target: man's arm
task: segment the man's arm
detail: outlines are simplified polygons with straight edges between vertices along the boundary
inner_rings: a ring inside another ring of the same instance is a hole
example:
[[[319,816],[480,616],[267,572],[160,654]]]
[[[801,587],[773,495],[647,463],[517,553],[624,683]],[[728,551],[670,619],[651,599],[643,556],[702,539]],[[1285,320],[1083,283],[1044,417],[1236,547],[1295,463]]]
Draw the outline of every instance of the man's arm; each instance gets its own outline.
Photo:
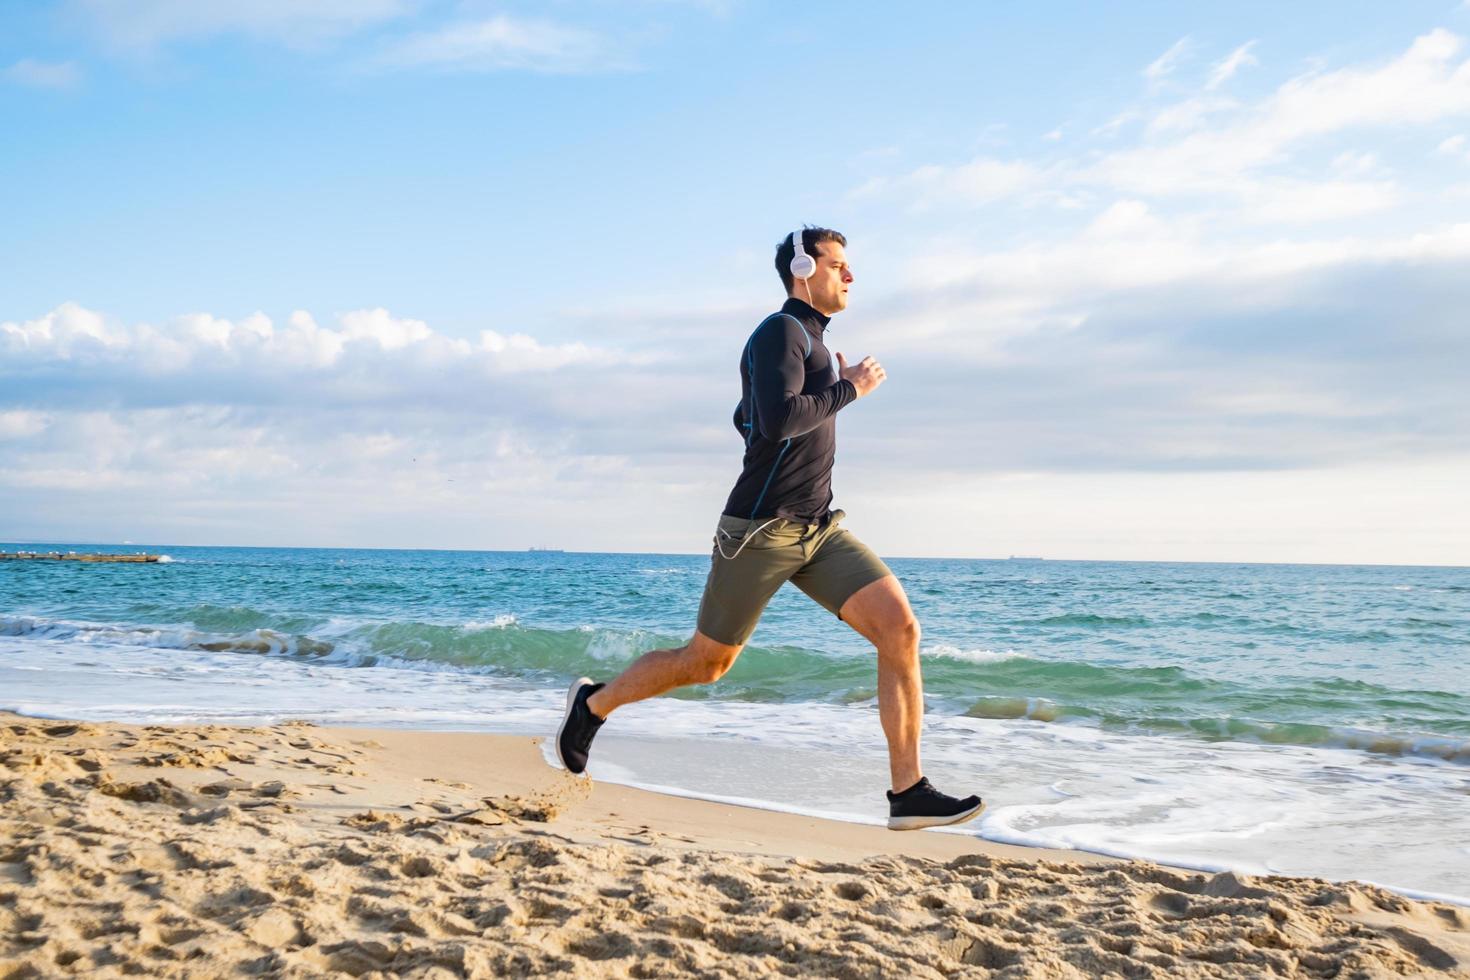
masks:
[[[808,347],[808,338],[803,327],[790,317],[782,316],[758,329],[751,341],[751,378],[756,415],[761,434],[772,440],[788,439],[809,431],[858,397],[854,383],[843,378],[814,394],[800,394],[805,382],[805,358]]]

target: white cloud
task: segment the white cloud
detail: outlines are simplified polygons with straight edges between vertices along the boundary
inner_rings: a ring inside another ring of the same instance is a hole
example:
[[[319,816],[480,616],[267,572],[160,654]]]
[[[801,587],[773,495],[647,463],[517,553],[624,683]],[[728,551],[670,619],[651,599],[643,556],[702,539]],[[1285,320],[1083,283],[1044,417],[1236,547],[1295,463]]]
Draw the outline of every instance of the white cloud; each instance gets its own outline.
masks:
[[[1091,130],[1091,135],[1098,136],[1114,136],[1130,124],[1144,119],[1144,112],[1135,108],[1129,108],[1118,113]]]
[[[1144,69],[1143,74],[1152,83],[1157,83],[1175,71],[1191,54],[1194,42],[1186,35],[1178,40]]]
[[[1135,200],[1121,200],[1111,205],[1090,224],[1084,232],[1085,236],[1106,239],[1143,236],[1159,238],[1165,231],[1165,226],[1149,209],[1145,203]]]
[[[340,371],[382,372],[433,371],[446,366],[493,374],[545,371],[580,363],[622,364],[639,361],[636,356],[580,343],[544,344],[526,335],[484,331],[478,344],[437,333],[421,320],[396,317],[382,308],[347,312],[337,316],[338,327],[323,327],[306,311],[295,311],[280,329],[261,312],[233,321],[202,313],[180,316],[167,323],[125,326],[73,303],[67,303],[33,321],[0,321],[0,377],[66,365],[110,372],[118,366],[156,376],[182,375],[192,379],[201,372],[224,372],[239,380],[256,374],[262,383],[288,374]]]
[[[1294,78],[1279,89],[1248,131],[1281,143],[1360,126],[1425,123],[1463,114],[1470,108],[1470,62],[1453,62],[1463,47],[1463,40],[1445,29],[1436,29],[1416,39],[1404,54],[1378,68],[1352,68]]]
[[[264,339],[272,346],[277,348],[288,365],[303,365],[319,369],[326,369],[335,363],[341,355],[345,342],[345,336],[339,332],[321,329],[311,315],[304,311],[295,311],[289,316],[287,329],[277,337],[273,327]]]
[[[1399,56],[1382,63],[1311,71],[1286,80],[1271,93],[1250,103],[1224,98],[1204,89],[1179,101],[1151,108],[1127,107],[1091,133],[1108,137],[1116,149],[1076,146],[1068,156],[1046,162],[981,156],[963,164],[927,164],[902,175],[873,177],[857,189],[855,197],[898,192],[919,210],[1045,201],[1076,206],[1080,195],[1102,193],[1151,202],[1196,198],[1221,217],[1229,215],[1243,224],[1293,223],[1344,219],[1388,210],[1403,202],[1404,192],[1376,155],[1340,149],[1325,166],[1309,159],[1327,138],[1376,129],[1426,126],[1470,115],[1470,61],[1461,57],[1462,41],[1440,28],[1419,37]],[[1166,76],[1188,48],[1186,37],[1150,67],[1152,79]],[[1147,125],[1129,141],[1117,146],[1126,123],[1147,120]],[[1249,44],[1221,63],[1237,69],[1250,61]],[[1461,148],[1453,137],[1440,145],[1443,153]]]
[[[1385,169],[1381,163],[1377,154],[1363,151],[1347,150],[1335,155],[1331,162],[1331,170],[1344,177],[1354,178],[1369,177],[1383,173]]]
[[[1439,154],[1465,161],[1470,160],[1470,141],[1467,141],[1467,137],[1461,134],[1456,134],[1445,139],[1438,144],[1437,150]]]
[[[381,57],[382,64],[398,67],[430,67],[444,70],[478,72],[509,70],[525,70],[549,73],[578,73],[632,68],[632,62],[603,37],[587,30],[543,20],[520,19],[498,14],[485,20],[457,24],[407,37],[391,46]]]
[[[1163,107],[1152,114],[1147,126],[1150,136],[1171,132],[1185,132],[1199,129],[1205,125],[1211,117],[1240,108],[1236,100],[1215,96],[1196,96]]]
[[[925,250],[912,256],[909,287],[918,292],[946,289],[945,302],[954,302],[959,292],[981,295],[988,302],[1009,301],[1031,312],[1087,310],[1147,289],[1181,290],[1205,303],[1204,288],[1215,312],[1254,308],[1264,298],[1270,306],[1290,305],[1293,296],[1307,292],[1316,275],[1351,277],[1356,266],[1401,265],[1405,278],[1412,279],[1412,268],[1426,264],[1450,271],[1470,259],[1470,222],[1386,239],[1351,237],[1239,241],[1202,235],[1198,224],[1160,219],[1140,201],[1124,200],[1108,206],[1078,235],[1033,245],[966,252]],[[965,316],[948,317],[948,332],[963,332],[967,327]]]
[[[199,39],[235,33],[293,44],[311,44],[401,16],[417,7],[416,0],[70,0],[73,17],[101,35],[109,43],[122,48],[148,48],[171,41]]]
[[[44,413],[24,410],[12,410],[8,411],[0,411],[0,440],[18,440],[33,436],[45,430],[50,423],[50,417]]]
[[[1233,77],[1242,68],[1259,64],[1251,51],[1258,41],[1252,40],[1240,46],[1213,67],[1206,85],[1206,90],[1215,90]]]
[[[72,303],[67,303],[35,320],[22,323],[0,322],[0,349],[12,355],[42,354],[65,359],[114,346],[123,342],[123,337],[106,323],[102,316]]]
[[[1013,196],[1039,185],[1043,174],[1031,164],[1020,161],[1005,161],[981,157],[956,167],[924,166],[898,178],[876,178],[856,189],[852,196],[859,198],[898,194],[911,200],[913,206],[918,209],[950,206],[957,202],[975,205],[982,205]]]
[[[1241,187],[1242,206],[1235,215],[1243,222],[1267,224],[1277,223],[1309,225],[1387,211],[1400,203],[1403,194],[1393,181],[1337,180],[1302,181],[1285,178],[1272,178]]]
[[[11,82],[29,87],[59,90],[73,89],[81,85],[82,73],[73,61],[48,62],[27,58],[18,61],[0,72],[0,76]]]
[[[1106,184],[1118,190],[1152,194],[1253,192],[1258,173],[1288,161],[1293,151],[1315,138],[1359,129],[1432,123],[1470,113],[1470,61],[1455,61],[1462,41],[1444,30],[1437,29],[1415,40],[1404,54],[1381,66],[1312,73],[1291,79],[1258,104],[1245,106],[1228,122],[1169,142],[1142,145],[1110,154],[1094,165],[1076,170],[1074,179]]]
[[[340,316],[345,341],[373,340],[385,351],[395,350],[430,339],[433,333],[425,322],[419,320],[395,318],[385,308],[348,312]]]
[[[254,540],[263,528],[308,525],[315,540],[367,540],[408,514],[448,521],[436,541],[462,545],[498,513],[522,515],[503,525],[513,534],[524,530],[530,515],[599,514],[614,486],[641,507],[660,507],[691,494],[719,494],[688,460],[738,439],[720,423],[729,411],[725,389],[667,372],[654,358],[582,342],[549,343],[522,333],[483,330],[474,339],[446,336],[423,322],[378,309],[348,312],[322,323],[303,310],[278,323],[259,313],[235,320],[199,312],[158,324],[126,324],[72,303],[32,320],[0,322],[0,439],[6,440],[7,466],[0,471],[0,516],[14,521],[81,520],[102,510],[120,522],[167,526],[172,539]],[[627,459],[633,452],[640,458],[635,475]]]
[[[552,370],[574,364],[609,360],[605,354],[580,342],[550,346],[546,346],[524,334],[503,335],[495,331],[487,330],[480,334],[480,348],[494,355],[503,364],[522,370]]]

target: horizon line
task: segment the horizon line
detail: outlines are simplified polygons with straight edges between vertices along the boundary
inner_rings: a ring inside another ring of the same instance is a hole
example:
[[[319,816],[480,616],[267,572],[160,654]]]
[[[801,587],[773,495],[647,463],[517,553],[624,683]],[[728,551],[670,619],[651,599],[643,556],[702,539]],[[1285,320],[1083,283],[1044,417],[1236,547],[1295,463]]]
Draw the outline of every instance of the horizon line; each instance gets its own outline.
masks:
[[[969,561],[1134,564],[1225,565],[1394,568],[1414,568],[1470,570],[1470,565],[1434,564],[1395,562],[1353,562],[1265,561],[1218,559],[1147,559],[1055,558],[1046,556],[1014,555],[999,557],[969,556],[911,556],[891,555],[884,558],[901,561]],[[354,546],[190,544],[155,544],[151,547],[276,550],[444,552],[470,554],[511,554],[554,553],[577,555],[648,555],[682,557],[704,557],[702,552],[623,551],[589,551],[532,547],[515,549],[369,546]],[[0,545],[48,545],[73,547],[82,545],[115,548],[146,548],[150,545],[125,542],[69,541],[34,539],[0,539]]]

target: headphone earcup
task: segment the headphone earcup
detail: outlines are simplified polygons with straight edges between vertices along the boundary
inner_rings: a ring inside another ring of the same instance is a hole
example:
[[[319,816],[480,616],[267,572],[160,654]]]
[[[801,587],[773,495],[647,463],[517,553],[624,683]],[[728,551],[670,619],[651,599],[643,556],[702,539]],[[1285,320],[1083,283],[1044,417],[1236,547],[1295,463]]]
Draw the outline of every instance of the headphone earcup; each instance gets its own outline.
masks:
[[[809,278],[816,272],[816,262],[809,254],[799,254],[793,256],[790,265],[790,271],[795,278],[804,280]]]

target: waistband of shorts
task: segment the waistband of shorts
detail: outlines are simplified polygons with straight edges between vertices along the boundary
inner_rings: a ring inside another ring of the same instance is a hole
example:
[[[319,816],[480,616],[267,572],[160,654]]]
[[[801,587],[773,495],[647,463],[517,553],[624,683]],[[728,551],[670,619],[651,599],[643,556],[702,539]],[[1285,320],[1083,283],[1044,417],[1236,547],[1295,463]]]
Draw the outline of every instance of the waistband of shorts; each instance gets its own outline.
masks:
[[[845,518],[845,511],[838,509],[828,511],[826,515],[813,522],[805,523],[785,518],[771,516],[751,518],[721,513],[719,523],[723,526],[759,527],[769,522],[769,529],[781,530],[786,529],[801,529],[810,532]]]

